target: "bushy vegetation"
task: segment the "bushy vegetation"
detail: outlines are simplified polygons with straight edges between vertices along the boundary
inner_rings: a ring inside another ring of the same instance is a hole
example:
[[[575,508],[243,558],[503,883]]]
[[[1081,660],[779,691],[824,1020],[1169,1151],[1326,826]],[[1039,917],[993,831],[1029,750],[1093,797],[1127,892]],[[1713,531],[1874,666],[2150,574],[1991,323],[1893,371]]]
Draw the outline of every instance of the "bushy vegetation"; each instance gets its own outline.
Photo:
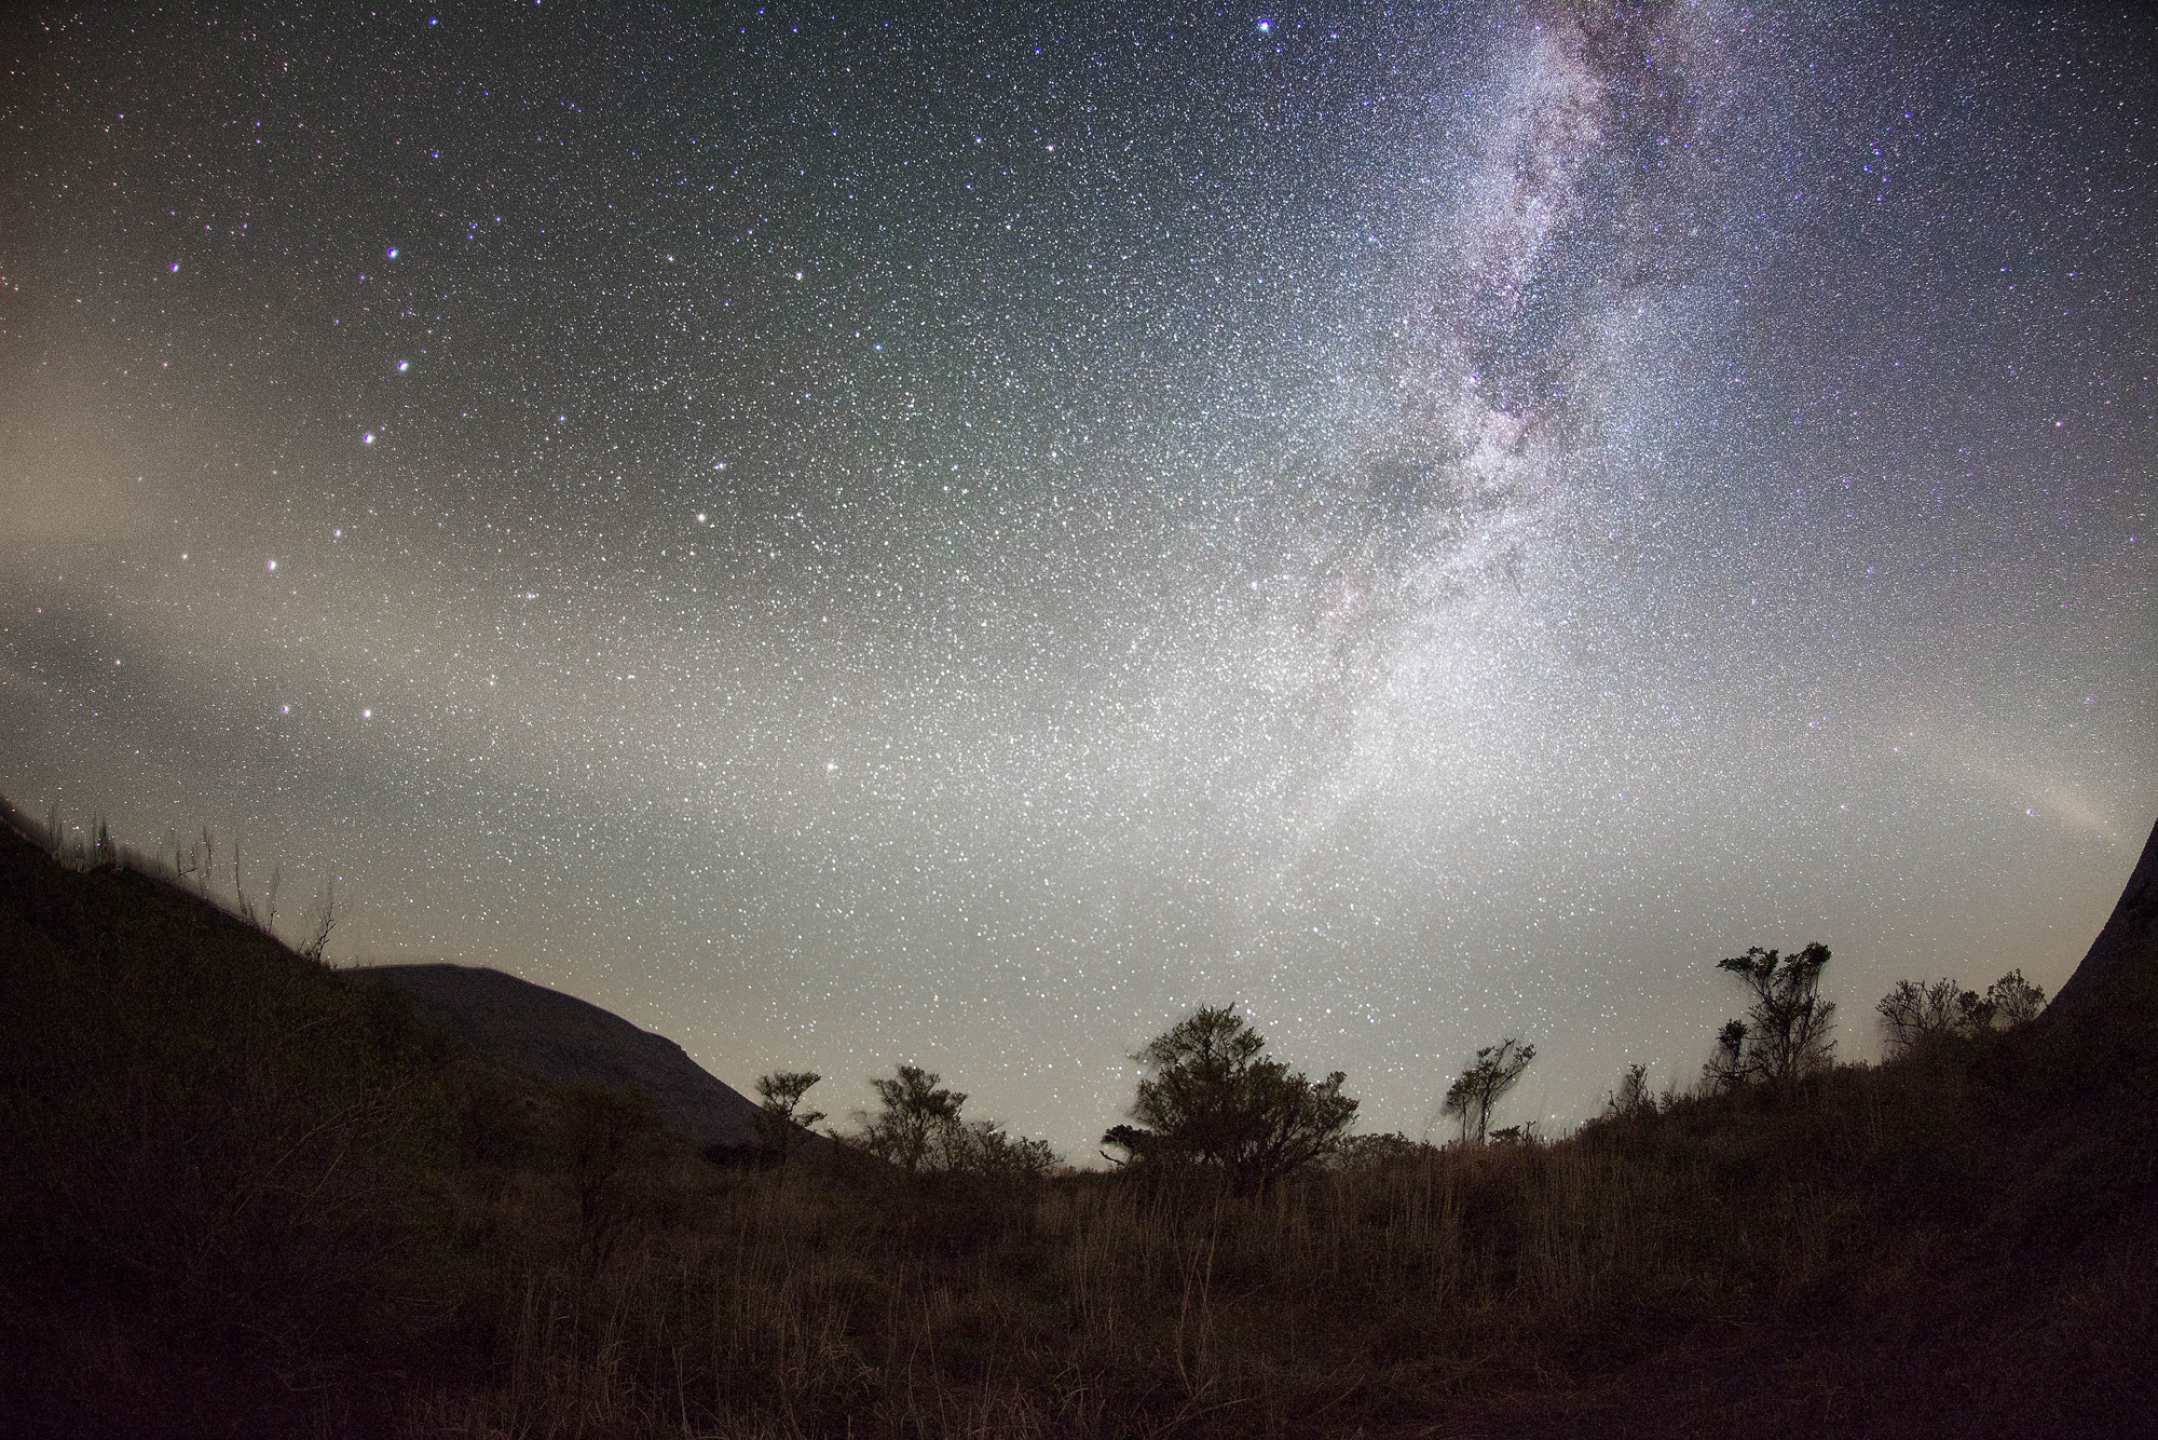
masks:
[[[1152,1178],[1193,1173],[1224,1184],[1234,1193],[1247,1196],[1335,1151],[1353,1120],[1359,1102],[1341,1093],[1346,1074],[1337,1071],[1318,1083],[1265,1054],[1265,1040],[1231,1007],[1204,1007],[1149,1044],[1135,1059],[1145,1068],[1130,1116],[1140,1124],[1115,1126],[1104,1135],[1104,1144],[1123,1151],[1125,1168]]]
[[[880,1437],[1429,1434],[2132,1434],[2156,1412],[2158,1061],[2150,1020],[2107,1030],[2102,1052],[2042,1024],[1956,1028],[1882,1066],[1788,1065],[1657,1098],[1632,1067],[1602,1117],[1561,1141],[1431,1146],[1396,1135],[1353,1135],[1341,1074],[1316,1082],[1281,1065],[1233,1009],[1200,1011],[1148,1047],[1125,1173],[1047,1173],[1046,1151],[976,1121],[936,1074],[901,1066],[846,1143],[801,1144],[809,1073],[776,1071],[759,1089],[788,1165],[722,1169],[663,1132],[637,1095],[555,1090],[483,1064],[420,1032],[388,993],[303,958],[173,886],[80,856],[66,868],[0,834],[1,1140],[1,1433]],[[1530,1049],[1513,1040],[1481,1052],[1465,1073],[1502,1078]]]
[[[1832,1034],[1835,1005],[1820,996],[1820,982],[1832,954],[1825,945],[1813,943],[1786,957],[1774,949],[1751,948],[1746,954],[1721,960],[1717,967],[1741,981],[1753,999],[1744,1018],[1728,1021],[1718,1036],[1716,1049],[1704,1070],[1704,1082],[1714,1089],[1726,1090],[1752,1082],[1789,1086],[1825,1069],[1831,1062],[1835,1043]]]
[[[1518,1038],[1507,1038],[1495,1046],[1481,1047],[1470,1065],[1452,1082],[1443,1100],[1442,1113],[1459,1119],[1463,1143],[1485,1141],[1491,1116],[1498,1102],[1517,1084],[1535,1057],[1535,1046],[1523,1044]]]
[[[2145,1367],[2158,1236],[2122,1219],[2151,1196],[2125,1147],[1999,1142],[2035,1116],[2015,1098],[2045,1063],[2000,1034],[1922,1068],[1837,1068],[1788,1090],[1766,1085],[1645,1107],[1556,1144],[1434,1146],[1368,1135],[1252,1194],[1199,1170],[1063,1176],[1028,1194],[976,1175],[882,1169],[843,1175],[806,1159],[796,1180],[683,1165],[647,1174],[642,1226],[597,1260],[580,1256],[542,1174],[465,1195],[459,1230],[482,1236],[494,1294],[473,1299],[501,1379],[427,1391],[413,1421],[466,1434],[1231,1436],[1475,1431],[1537,1434],[1933,1433],[1949,1413],[1967,1434],[2094,1433],[2127,1426],[2157,1396]]]
[[[881,1104],[878,1112],[859,1116],[859,1131],[852,1136],[833,1132],[827,1138],[858,1148],[895,1166],[905,1175],[936,1174],[1033,1182],[1048,1174],[1059,1162],[1046,1141],[1013,1135],[995,1121],[965,1121],[961,1114],[967,1095],[944,1088],[939,1075],[902,1063],[890,1079],[872,1079],[871,1085]]]
[[[55,859],[0,829],[0,1257],[0,1324],[12,1365],[46,1378],[34,1393],[0,1382],[32,1415],[0,1415],[0,1430],[35,1427],[37,1406],[70,1416],[76,1432],[141,1433],[127,1418],[158,1413],[174,1430],[242,1423],[251,1413],[274,1425],[299,1410],[380,1403],[454,1300],[433,1245],[446,1213],[442,1175],[458,1122],[446,1059],[392,997],[297,956],[255,926],[129,867],[100,824],[93,843]]]
[[[2018,968],[1990,985],[1984,995],[1962,988],[1955,980],[1944,978],[1929,982],[1900,981],[1876,1006],[1890,1056],[1901,1056],[1949,1036],[1972,1036],[2000,1028],[2012,1028],[2035,1019],[2044,1004],[2044,990],[2026,980]]]

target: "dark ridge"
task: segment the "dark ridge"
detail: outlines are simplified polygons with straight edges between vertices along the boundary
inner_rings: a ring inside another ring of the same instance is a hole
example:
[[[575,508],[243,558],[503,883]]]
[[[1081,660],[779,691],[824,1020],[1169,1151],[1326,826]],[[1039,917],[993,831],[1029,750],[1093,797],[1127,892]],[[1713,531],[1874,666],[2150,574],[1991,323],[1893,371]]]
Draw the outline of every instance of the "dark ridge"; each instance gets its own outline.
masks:
[[[2076,970],[2062,986],[2047,1014],[2064,1019],[2127,1011],[2148,1022],[2158,998],[2158,824],[2152,832],[2110,918]]]
[[[614,1091],[641,1089],[652,1098],[662,1122],[701,1148],[754,1146],[756,1105],[697,1065],[676,1043],[576,997],[488,968],[437,963],[370,967],[353,973],[391,985],[407,997],[422,1020],[443,1025],[477,1053],[559,1086],[583,1085]]]
[[[33,837],[42,831],[9,812],[0,826],[0,1436],[390,1434],[451,1297],[430,1249],[439,1209],[417,1177],[440,1169],[455,1122],[440,1086],[444,1058],[397,996],[307,959],[195,893],[123,864],[64,864]]]
[[[593,1087],[639,1087],[684,1130],[749,1106],[667,1042],[584,1002],[490,971],[435,965],[335,971],[99,843],[59,858],[0,802],[0,1436],[789,1435],[895,1440],[933,1434],[1324,1436],[2000,1437],[2152,1435],[2158,1391],[2158,1027],[2151,1023],[2155,841],[2064,997],[2035,1024],[1950,1036],[1879,1065],[1838,1065],[1791,1087],[1756,1085],[1616,1109],[1566,1139],[1438,1148],[1388,1135],[1249,1197],[1170,1175],[904,1174],[829,1140],[791,1166],[711,1165]],[[672,1081],[703,1107],[684,1125]]]

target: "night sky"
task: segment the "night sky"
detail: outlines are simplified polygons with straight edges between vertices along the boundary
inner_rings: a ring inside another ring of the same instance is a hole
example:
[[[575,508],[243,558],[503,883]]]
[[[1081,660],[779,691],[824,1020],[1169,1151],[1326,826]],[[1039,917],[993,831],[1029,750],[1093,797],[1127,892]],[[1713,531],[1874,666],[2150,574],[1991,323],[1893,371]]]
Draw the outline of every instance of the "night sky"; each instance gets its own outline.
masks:
[[[893,12],[546,4],[12,12],[0,39],[0,794],[154,851],[211,829],[258,889],[279,862],[287,933],[323,879],[341,876],[335,959],[488,963],[583,996],[670,1036],[737,1088],[778,1066],[826,1073],[812,1100],[843,1118],[898,1060],[928,1065],[990,1115],[1084,1158],[1132,1099],[1131,1052],[1200,1003],[1240,1002],[1293,1063],[1347,1073],[1366,1128],[1423,1133],[1473,1048],[1519,1033],[1540,1055],[1502,1119],[1581,1120],[1632,1060],[1686,1084],[1740,997],[1713,962],[1752,945],[1829,944],[1843,1059],[1877,1055],[1871,1006],[1900,977],[2065,979],[2108,913],[2158,810],[2158,479],[2158,30],[2142,7],[1227,9],[1182,15],[1083,7],[956,20]]]

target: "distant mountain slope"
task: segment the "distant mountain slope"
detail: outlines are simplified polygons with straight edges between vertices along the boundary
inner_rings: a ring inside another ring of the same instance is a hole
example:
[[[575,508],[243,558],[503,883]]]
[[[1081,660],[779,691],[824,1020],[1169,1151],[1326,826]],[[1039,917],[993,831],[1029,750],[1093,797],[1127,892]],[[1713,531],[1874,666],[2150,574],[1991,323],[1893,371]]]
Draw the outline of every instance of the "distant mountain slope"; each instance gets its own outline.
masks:
[[[715,1145],[740,1146],[754,1144],[754,1103],[701,1068],[676,1043],[583,1000],[492,969],[439,963],[372,967],[356,974],[385,982],[408,996],[422,1019],[443,1024],[479,1053],[560,1085],[586,1084],[613,1090],[641,1087],[654,1101],[662,1121],[703,1148]]]
[[[2049,1012],[2057,1016],[2126,1008],[2147,1020],[2158,988],[2158,826],[2154,828],[2114,911],[2079,967],[2062,986]]]

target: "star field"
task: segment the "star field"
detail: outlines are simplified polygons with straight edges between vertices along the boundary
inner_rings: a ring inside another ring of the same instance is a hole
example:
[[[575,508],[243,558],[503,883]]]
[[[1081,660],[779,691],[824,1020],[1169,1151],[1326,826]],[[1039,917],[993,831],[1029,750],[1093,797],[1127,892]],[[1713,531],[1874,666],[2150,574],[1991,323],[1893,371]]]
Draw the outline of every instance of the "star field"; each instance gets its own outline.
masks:
[[[2158,439],[2153,39],[2146,17],[2082,7],[1760,13],[1729,5],[978,16],[548,4],[324,13],[44,9],[7,17],[0,144],[0,792],[32,811],[101,812],[138,849],[240,838],[255,884],[281,861],[287,915],[332,875],[348,908],[333,956],[488,963],[583,996],[669,1035],[738,1089],[773,1067],[820,1069],[819,1107],[843,1115],[899,1060],[937,1069],[978,1108],[1083,1158],[1131,1100],[1131,1052],[1198,1004],[1237,1000],[1294,1063],[1347,1071],[1367,1127],[1422,1133],[1473,1048],[1517,1032],[1539,1047],[1513,1118],[1582,1119],[1630,1061],[1686,1084],[1736,1002],[1711,967],[1750,945],[1830,944],[1845,1057],[1872,1054],[1871,1004],[1901,977],[2064,979],[2107,914],[2158,808],[2158,622],[2149,539]]]

